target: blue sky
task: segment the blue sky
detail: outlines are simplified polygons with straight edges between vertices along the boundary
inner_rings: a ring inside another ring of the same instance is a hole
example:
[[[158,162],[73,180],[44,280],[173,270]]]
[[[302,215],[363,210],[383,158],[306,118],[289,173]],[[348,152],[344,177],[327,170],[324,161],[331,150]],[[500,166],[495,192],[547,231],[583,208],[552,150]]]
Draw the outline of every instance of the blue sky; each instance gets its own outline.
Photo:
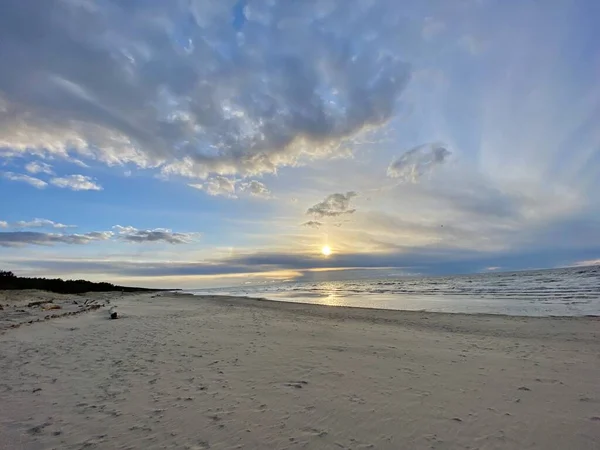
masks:
[[[7,0],[0,3],[0,266],[24,275],[91,279],[158,287],[200,287],[301,279],[342,279],[347,277],[456,273],[566,266],[600,261],[600,55],[594,18],[600,17],[600,4],[593,0],[506,1],[494,0],[307,0],[303,2],[262,0],[182,1],[51,0],[43,2]],[[322,255],[323,246],[330,246],[332,255]]]

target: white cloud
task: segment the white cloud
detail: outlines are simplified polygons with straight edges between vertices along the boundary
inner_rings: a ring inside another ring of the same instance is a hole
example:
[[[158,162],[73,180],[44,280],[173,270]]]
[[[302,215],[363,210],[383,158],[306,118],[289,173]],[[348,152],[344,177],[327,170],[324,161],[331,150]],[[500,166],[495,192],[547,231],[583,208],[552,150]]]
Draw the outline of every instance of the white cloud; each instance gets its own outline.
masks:
[[[208,194],[212,196],[222,196],[230,198],[238,198],[235,194],[235,180],[230,179],[223,176],[218,175],[209,179],[203,183],[193,183],[188,185],[196,189],[204,190]]]
[[[33,174],[44,173],[52,175],[54,174],[54,172],[51,165],[48,164],[40,161],[34,161],[27,164],[26,164],[25,168],[28,172]]]
[[[393,178],[397,178],[403,181],[416,183],[423,175],[432,171],[435,167],[444,163],[452,153],[441,144],[436,143],[432,144],[426,144],[413,148],[391,162],[387,170],[387,175]]]
[[[271,197],[271,192],[264,183],[254,180],[242,181],[218,175],[214,175],[203,183],[190,183],[189,186],[203,191],[212,196],[221,196],[232,199],[237,199],[239,195],[247,194],[253,197],[258,197],[266,199]]]
[[[134,243],[155,242],[163,242],[171,244],[185,244],[194,242],[199,237],[199,233],[188,233],[174,232],[169,229],[159,228],[147,230],[143,230],[137,229],[131,226],[123,226],[117,225],[112,228],[117,232],[120,239],[125,241]]]
[[[250,181],[239,183],[239,190],[242,192],[246,192],[255,197],[267,198],[271,198],[271,191],[263,183],[256,180],[250,180]]]
[[[63,177],[55,177],[50,180],[50,183],[57,187],[70,189],[75,191],[88,190],[102,190],[102,187],[94,181],[91,177],[77,174],[72,175],[68,175]]]
[[[45,219],[36,218],[30,221],[21,221],[10,223],[4,222],[0,222],[5,224],[4,228],[20,228],[18,229],[27,228],[43,228],[43,227],[60,229],[71,228],[76,227],[72,225],[67,225],[49,220]]]
[[[69,162],[83,168],[89,168],[90,166],[82,161],[78,159],[72,158],[70,158]]]
[[[323,201],[312,206],[306,212],[307,215],[311,215],[316,218],[331,217],[335,217],[346,214],[351,214],[355,212],[355,209],[350,209],[350,203],[351,199],[357,196],[357,192],[350,191],[345,194],[339,193],[335,193],[328,196]]]
[[[8,228],[9,226],[8,222],[4,221],[0,221],[0,228]]]
[[[5,172],[1,175],[5,178],[9,180],[14,181],[24,182],[36,188],[41,189],[45,188],[48,184],[46,182],[40,179],[28,175],[13,173],[15,172]]]

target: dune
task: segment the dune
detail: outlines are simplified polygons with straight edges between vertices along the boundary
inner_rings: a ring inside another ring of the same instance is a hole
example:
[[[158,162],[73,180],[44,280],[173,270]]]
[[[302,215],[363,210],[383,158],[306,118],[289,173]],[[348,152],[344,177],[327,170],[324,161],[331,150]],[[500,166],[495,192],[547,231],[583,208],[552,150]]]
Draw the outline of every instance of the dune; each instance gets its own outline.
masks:
[[[18,301],[0,295],[2,332],[0,339],[0,449],[454,449],[598,449],[600,445],[600,357],[600,323],[597,318],[534,318],[374,310],[285,303],[228,297],[197,297],[180,294],[98,294],[77,297],[82,301],[90,299],[100,307],[85,313],[44,319],[56,310],[34,309],[39,322],[17,319],[15,309],[27,310],[31,302],[53,300],[64,312],[72,298],[30,291]],[[119,319],[109,321],[108,304],[118,307]]]

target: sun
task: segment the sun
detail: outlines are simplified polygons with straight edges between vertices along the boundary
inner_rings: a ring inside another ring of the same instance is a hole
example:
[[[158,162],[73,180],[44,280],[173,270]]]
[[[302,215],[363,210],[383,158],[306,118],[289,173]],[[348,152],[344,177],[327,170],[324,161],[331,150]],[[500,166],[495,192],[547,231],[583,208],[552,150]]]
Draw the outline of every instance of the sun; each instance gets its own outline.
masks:
[[[326,245],[322,247],[321,252],[324,256],[330,256],[332,252],[330,246]]]

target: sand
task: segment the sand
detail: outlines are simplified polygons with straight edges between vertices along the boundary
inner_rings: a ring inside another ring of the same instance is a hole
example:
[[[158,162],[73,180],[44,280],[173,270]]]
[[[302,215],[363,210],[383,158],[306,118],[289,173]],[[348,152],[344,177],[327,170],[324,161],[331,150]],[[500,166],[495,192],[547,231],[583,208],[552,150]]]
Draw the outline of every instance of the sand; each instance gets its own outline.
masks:
[[[17,328],[24,325],[61,317],[76,315],[110,305],[111,300],[117,296],[132,295],[127,293],[108,293],[104,292],[98,293],[76,294],[61,295],[50,292],[37,290],[9,290],[0,292],[0,335],[10,329]]]
[[[369,310],[261,301],[238,298],[214,298],[167,294],[141,294],[111,298],[122,318],[108,321],[108,307],[80,314],[7,329],[0,337],[0,449],[482,449],[600,449],[600,320],[593,318],[530,318]]]

